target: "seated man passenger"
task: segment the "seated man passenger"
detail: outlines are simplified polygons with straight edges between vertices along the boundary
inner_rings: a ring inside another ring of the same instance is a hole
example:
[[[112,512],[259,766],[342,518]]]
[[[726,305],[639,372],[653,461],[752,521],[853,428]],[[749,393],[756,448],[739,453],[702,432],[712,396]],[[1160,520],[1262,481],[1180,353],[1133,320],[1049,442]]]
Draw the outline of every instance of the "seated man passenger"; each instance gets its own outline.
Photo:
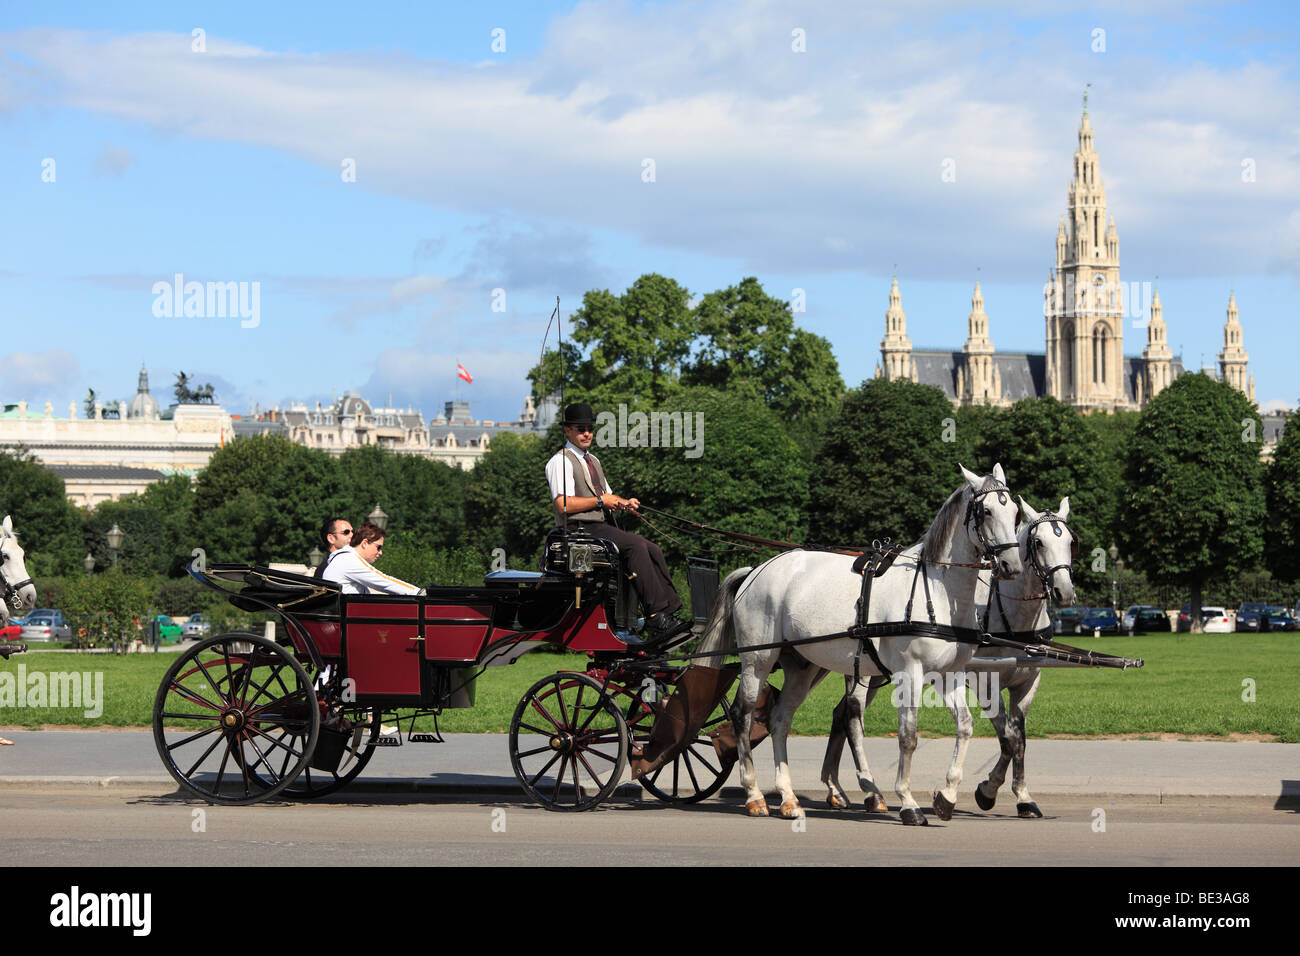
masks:
[[[629,570],[635,573],[633,582],[644,607],[646,620],[644,634],[645,643],[657,644],[690,629],[689,623],[675,616],[682,604],[672,584],[661,549],[637,534],[620,529],[609,520],[608,512],[620,510],[638,511],[640,504],[638,498],[625,499],[613,494],[598,460],[589,451],[594,435],[594,412],[588,403],[576,403],[566,407],[563,423],[567,444],[547,462],[546,473],[556,514],[557,526],[564,526],[566,513],[569,527],[582,527],[594,537],[613,541],[627,559]]]
[[[373,563],[382,552],[385,532],[373,524],[365,523],[355,530],[350,543],[330,555],[329,563],[322,576],[324,580],[332,581],[341,585],[342,594],[352,594],[383,593],[416,595],[425,593],[424,589],[385,574],[374,567]]]
[[[347,519],[339,517],[331,517],[326,519],[322,526],[321,533],[322,542],[326,545],[326,557],[316,569],[314,574],[315,578],[323,578],[330,559],[335,552],[349,545],[354,533],[351,522]]]

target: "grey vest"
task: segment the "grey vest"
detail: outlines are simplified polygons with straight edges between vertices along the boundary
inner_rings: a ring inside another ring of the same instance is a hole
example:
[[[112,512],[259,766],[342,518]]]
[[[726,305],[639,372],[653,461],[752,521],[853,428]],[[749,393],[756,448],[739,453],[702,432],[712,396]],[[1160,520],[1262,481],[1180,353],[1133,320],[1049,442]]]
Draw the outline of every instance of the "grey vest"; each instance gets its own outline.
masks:
[[[597,492],[592,488],[587,468],[584,462],[570,450],[566,448],[562,451],[570,463],[574,481],[574,497],[597,498]],[[598,507],[591,510],[578,513],[572,513],[567,516],[568,521],[605,523],[606,519],[603,507]],[[608,485],[600,462],[592,455],[590,459],[593,464],[597,478],[603,488]],[[557,514],[557,526],[562,526],[565,520],[563,515]]]

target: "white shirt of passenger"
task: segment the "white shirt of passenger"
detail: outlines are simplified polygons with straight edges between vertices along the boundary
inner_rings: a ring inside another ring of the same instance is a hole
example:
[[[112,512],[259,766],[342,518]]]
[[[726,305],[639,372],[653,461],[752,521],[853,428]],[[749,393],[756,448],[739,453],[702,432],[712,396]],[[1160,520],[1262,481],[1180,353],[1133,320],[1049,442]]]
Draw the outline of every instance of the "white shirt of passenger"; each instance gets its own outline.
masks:
[[[394,594],[417,594],[421,589],[399,579],[386,575],[360,557],[351,546],[345,546],[330,554],[323,578],[341,585],[341,591],[345,594],[387,593]]]
[[[562,451],[556,453],[546,464],[546,473],[552,501],[561,495],[575,497],[575,486],[571,464]],[[587,454],[571,442],[566,441],[564,448],[571,451],[581,462]],[[599,490],[598,494],[613,494],[606,474],[605,487]],[[590,473],[585,476],[589,485],[592,483]],[[593,461],[599,464],[599,458],[592,456]],[[583,468],[587,468],[584,461]]]

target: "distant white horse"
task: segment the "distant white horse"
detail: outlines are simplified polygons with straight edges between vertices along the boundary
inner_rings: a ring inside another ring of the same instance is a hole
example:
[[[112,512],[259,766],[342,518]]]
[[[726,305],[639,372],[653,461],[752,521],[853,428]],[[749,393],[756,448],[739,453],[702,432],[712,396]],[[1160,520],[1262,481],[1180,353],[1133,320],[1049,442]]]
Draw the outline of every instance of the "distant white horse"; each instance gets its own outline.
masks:
[[[785,552],[755,569],[740,569],[726,578],[698,651],[718,655],[705,661],[716,666],[725,653],[736,647],[742,661],[735,716],[742,781],[746,789],[747,812],[762,817],[769,812],[754,772],[750,742],[754,707],[760,691],[778,660],[786,673],[779,700],[769,719],[783,817],[794,818],[803,814],[791,786],[786,741],[793,715],[810,690],[828,673],[876,675],[888,673],[912,690],[899,704],[899,766],[896,788],[902,801],[902,821],[910,826],[927,823],[910,792],[911,757],[916,747],[916,722],[922,687],[962,668],[976,649],[973,644],[926,635],[923,627],[871,640],[884,670],[874,664],[856,637],[818,638],[843,633],[854,626],[863,577],[852,571],[853,557],[823,552]],[[868,622],[927,624],[964,628],[972,635],[978,622],[975,595],[981,561],[988,558],[1001,578],[1013,579],[1022,569],[1015,533],[1017,511],[999,464],[990,476],[980,477],[962,467],[965,482],[948,498],[921,542],[905,549],[890,568],[873,581]],[[943,681],[943,697],[957,723],[956,745],[944,788],[933,796],[936,809],[942,819],[950,819],[972,726],[963,682]],[[915,600],[925,601],[913,615]]]
[[[6,515],[0,526],[0,578],[3,586],[0,592],[0,610],[7,620],[10,614],[20,615],[34,608],[37,596],[35,586],[25,567],[25,553],[17,541],[10,516]]]
[[[1020,576],[994,595],[988,573],[982,573],[976,599],[988,607],[984,627],[995,637],[1002,635],[1028,643],[1032,632],[1050,628],[1048,599],[1058,606],[1071,607],[1076,599],[1070,568],[1077,553],[1077,539],[1065,523],[1069,513],[1069,498],[1062,499],[1057,512],[1038,512],[1021,497],[1020,504],[1025,520],[1017,530],[1021,556],[1034,573]],[[1025,720],[1039,685],[1042,668],[1008,665],[980,669],[997,676],[994,699],[980,701],[986,707],[997,706],[996,714],[990,717],[999,739],[1001,757],[985,781],[976,787],[975,800],[982,810],[992,809],[1010,763],[1013,767],[1012,790],[1017,799],[1017,814],[1028,819],[1043,816],[1024,784]],[[870,772],[863,742],[862,716],[884,680],[855,680],[846,676],[846,697],[836,708],[821,776],[828,789],[827,803],[838,810],[850,804],[838,781],[838,768],[845,740],[849,742],[861,789],[866,795],[865,806],[868,811],[885,811],[885,801]],[[990,645],[977,650],[975,659],[1015,657],[1013,649]],[[1011,709],[1005,708],[1000,689],[1007,688]],[[974,673],[967,680],[976,685]]]

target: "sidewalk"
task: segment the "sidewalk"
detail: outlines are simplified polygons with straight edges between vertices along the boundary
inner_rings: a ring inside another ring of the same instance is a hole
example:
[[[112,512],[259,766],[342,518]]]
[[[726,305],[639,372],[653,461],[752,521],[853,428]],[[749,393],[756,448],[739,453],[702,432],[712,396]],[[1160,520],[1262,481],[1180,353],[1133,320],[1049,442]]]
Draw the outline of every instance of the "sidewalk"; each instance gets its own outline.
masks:
[[[1148,803],[1241,801],[1289,809],[1300,809],[1300,744],[1107,740],[1029,740],[1025,769],[1031,796],[1063,795],[1101,799],[1128,798]],[[0,748],[0,788],[114,787],[175,784],[156,754],[152,733],[145,731],[12,731],[3,732],[16,746]],[[348,792],[402,791],[433,792],[520,793],[511,769],[506,735],[448,735],[444,744],[411,744],[378,750],[362,775],[348,788]],[[912,787],[920,802],[942,783],[954,747],[950,738],[922,738],[913,760]],[[796,791],[820,800],[826,791],[819,777],[826,739],[822,737],[795,737],[790,740],[791,773]],[[964,803],[998,759],[997,740],[979,737],[971,739],[960,792]],[[866,747],[873,775],[891,804],[897,800],[892,789],[897,766],[897,744],[893,738],[867,738]],[[755,750],[755,763],[761,785],[770,792],[775,775],[770,740]],[[859,789],[847,747],[840,768],[840,784],[853,798]],[[723,799],[740,796],[738,772],[734,772],[721,792]],[[620,789],[630,796],[641,793],[639,785],[629,783]],[[1010,773],[999,798],[1010,800]]]

